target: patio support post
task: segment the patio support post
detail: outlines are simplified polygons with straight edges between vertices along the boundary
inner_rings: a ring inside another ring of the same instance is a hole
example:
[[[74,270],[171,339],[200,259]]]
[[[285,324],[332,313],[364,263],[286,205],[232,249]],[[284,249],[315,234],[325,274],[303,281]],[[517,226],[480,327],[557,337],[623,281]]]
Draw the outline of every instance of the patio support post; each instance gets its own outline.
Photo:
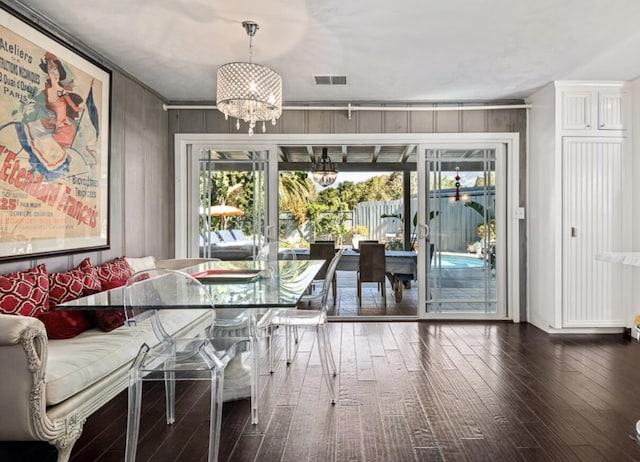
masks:
[[[404,250],[413,250],[410,248],[411,244],[412,219],[411,212],[411,171],[403,171],[403,222]]]

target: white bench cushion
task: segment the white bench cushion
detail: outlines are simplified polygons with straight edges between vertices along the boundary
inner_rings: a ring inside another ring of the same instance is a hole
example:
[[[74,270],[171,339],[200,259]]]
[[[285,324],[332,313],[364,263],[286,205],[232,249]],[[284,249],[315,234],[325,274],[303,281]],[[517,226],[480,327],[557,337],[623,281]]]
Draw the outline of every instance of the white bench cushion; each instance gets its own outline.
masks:
[[[150,329],[138,329],[123,326],[110,332],[103,332],[97,329],[90,329],[70,339],[48,341],[48,358],[46,368],[46,405],[57,404],[74,395],[134,359],[143,343],[154,345],[158,341]],[[193,336],[202,330],[210,316],[207,310],[165,310],[160,313],[163,324],[171,335],[188,325],[192,328],[187,328],[187,334]],[[188,332],[197,328],[198,332]]]

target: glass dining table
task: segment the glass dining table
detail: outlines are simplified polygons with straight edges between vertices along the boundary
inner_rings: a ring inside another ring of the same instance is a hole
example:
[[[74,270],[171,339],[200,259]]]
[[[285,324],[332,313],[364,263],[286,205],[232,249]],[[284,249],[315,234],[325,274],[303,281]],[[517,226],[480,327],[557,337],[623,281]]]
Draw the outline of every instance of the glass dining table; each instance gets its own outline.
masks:
[[[216,312],[223,309],[225,313],[247,313],[249,338],[251,342],[251,362],[250,371],[252,396],[257,396],[259,371],[259,349],[257,327],[257,319],[259,315],[270,316],[279,308],[294,308],[322,267],[324,260],[279,260],[275,262],[233,261],[209,261],[180,270],[197,278],[207,289],[214,303]],[[125,287],[119,287],[56,305],[56,310],[102,310],[125,309]],[[167,299],[175,300],[175,304],[163,305],[164,309],[209,309],[208,300],[194,300],[178,297],[172,294]],[[252,408],[252,423],[256,424],[258,420],[257,403]],[[171,289],[159,283],[156,288],[158,295],[162,298],[162,291]],[[150,305],[148,309],[157,309],[157,306]],[[145,307],[136,305],[137,310]]]

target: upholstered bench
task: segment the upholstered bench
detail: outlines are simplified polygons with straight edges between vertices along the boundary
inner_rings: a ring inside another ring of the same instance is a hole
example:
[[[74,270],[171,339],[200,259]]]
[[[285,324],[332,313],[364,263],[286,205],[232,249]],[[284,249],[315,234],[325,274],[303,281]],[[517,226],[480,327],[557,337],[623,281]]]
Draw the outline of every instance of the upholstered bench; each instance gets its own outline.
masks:
[[[49,339],[44,321],[32,316],[0,313],[0,366],[3,372],[0,377],[0,441],[46,441],[58,448],[58,462],[68,461],[74,442],[79,438],[86,418],[114,397],[127,388],[129,366],[144,341],[152,345],[156,340],[153,332],[121,326],[107,332],[97,327],[91,327],[70,338],[60,339]],[[178,335],[194,335],[204,331],[211,318],[204,309],[160,312],[167,329]],[[242,361],[238,361],[238,365],[228,371],[235,381],[247,383],[246,369],[242,367]],[[190,266],[195,260],[160,262],[166,266]],[[239,385],[231,380],[227,385],[237,389]],[[134,262],[144,265],[156,260]],[[231,395],[226,399],[241,397]]]

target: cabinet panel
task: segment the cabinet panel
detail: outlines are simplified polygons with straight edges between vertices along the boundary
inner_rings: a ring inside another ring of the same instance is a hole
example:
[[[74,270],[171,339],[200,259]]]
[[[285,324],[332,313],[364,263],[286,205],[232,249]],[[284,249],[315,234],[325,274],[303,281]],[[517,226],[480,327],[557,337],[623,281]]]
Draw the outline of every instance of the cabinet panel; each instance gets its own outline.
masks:
[[[562,317],[563,327],[613,327],[625,325],[625,314],[622,299],[622,266],[594,260],[597,252],[622,250],[625,245],[622,225],[626,201],[622,189],[624,140],[620,138],[603,139],[594,138],[564,137],[563,142],[563,202],[562,275],[563,279],[562,302]]]
[[[583,130],[591,128],[592,93],[589,91],[562,91],[562,128],[566,130]]]
[[[598,95],[598,129],[603,130],[624,130],[624,112],[625,112],[623,95],[618,92],[600,92]]]

